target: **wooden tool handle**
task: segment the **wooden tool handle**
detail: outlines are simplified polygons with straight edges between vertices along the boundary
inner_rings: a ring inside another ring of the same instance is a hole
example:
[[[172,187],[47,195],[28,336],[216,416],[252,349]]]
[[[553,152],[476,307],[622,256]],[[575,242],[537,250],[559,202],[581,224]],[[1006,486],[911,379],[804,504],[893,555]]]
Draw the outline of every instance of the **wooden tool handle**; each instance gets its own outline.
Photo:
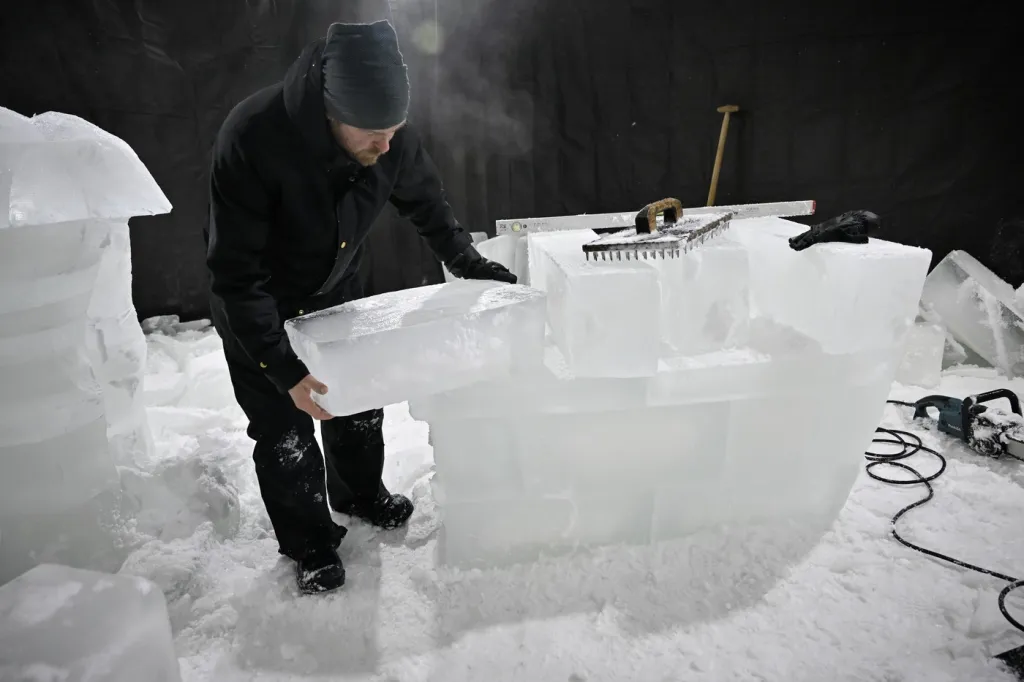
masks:
[[[736,105],[724,105],[717,108],[717,111],[724,114],[720,134],[713,170],[711,184],[707,201],[707,206],[713,206],[715,201],[718,183],[730,118],[730,114],[738,112],[740,108]]]
[[[638,214],[636,218],[637,233],[653,233],[657,231],[656,223],[658,215],[664,215],[664,222],[668,224],[677,222],[682,217],[682,203],[676,198],[666,198],[647,205]]]

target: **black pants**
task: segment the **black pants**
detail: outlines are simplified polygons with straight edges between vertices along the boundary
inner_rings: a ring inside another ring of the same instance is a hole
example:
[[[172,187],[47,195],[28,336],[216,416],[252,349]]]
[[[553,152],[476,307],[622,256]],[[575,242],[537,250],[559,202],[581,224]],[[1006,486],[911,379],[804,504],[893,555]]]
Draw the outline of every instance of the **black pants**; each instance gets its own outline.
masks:
[[[226,333],[217,325],[224,344],[224,350],[236,400],[250,421],[246,432],[255,442],[253,457],[262,497],[277,537],[281,553],[298,560],[312,547],[338,546],[347,531],[331,519],[325,492],[329,492],[330,506],[342,511],[353,502],[373,499],[387,492],[381,480],[384,459],[383,408],[320,422],[323,453],[314,438],[314,420],[296,407],[288,395],[280,393]]]

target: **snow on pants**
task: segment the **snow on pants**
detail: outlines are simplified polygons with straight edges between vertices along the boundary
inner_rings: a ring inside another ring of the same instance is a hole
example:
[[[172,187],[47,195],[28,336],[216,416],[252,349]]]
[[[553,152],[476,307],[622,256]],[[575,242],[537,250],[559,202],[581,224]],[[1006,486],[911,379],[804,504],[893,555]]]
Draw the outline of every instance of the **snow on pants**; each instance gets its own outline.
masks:
[[[247,356],[226,339],[225,355],[237,402],[250,421],[246,432],[255,442],[253,457],[262,497],[283,554],[297,560],[311,547],[337,547],[347,531],[330,517],[325,491],[334,510],[343,510],[356,501],[370,500],[387,493],[381,480],[384,459],[383,408],[320,422],[323,453],[314,437],[314,419],[296,407],[288,395],[280,393]]]

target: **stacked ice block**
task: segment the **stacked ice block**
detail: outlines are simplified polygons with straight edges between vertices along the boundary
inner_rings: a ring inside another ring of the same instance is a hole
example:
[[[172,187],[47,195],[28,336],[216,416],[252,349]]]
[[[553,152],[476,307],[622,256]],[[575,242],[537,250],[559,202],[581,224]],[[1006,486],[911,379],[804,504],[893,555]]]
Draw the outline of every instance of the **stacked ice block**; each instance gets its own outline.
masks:
[[[140,578],[77,569],[43,563],[0,588],[0,679],[7,681],[116,682],[179,682],[180,678],[164,596],[156,585]]]
[[[591,230],[575,230],[528,235],[530,285],[546,292],[548,339],[542,368],[410,401],[413,416],[429,423],[436,467],[434,483],[443,518],[442,561],[461,566],[505,564],[581,545],[658,542],[716,525],[795,520],[823,528],[831,523],[846,500],[877,426],[917,308],[930,257],[929,251],[876,240],[867,245],[821,244],[802,252],[792,251],[786,239],[805,229],[778,217],[737,221],[725,235],[680,258],[626,264],[586,261],[580,245],[596,236]]]
[[[46,557],[60,557],[62,562],[90,565],[104,550],[101,540],[107,537],[90,505],[100,493],[116,488],[118,478],[109,440],[105,402],[111,385],[100,384],[108,358],[90,352],[87,325],[98,276],[108,250],[131,216],[167,212],[171,206],[144,166],[127,144],[77,117],[48,113],[31,119],[0,108],[0,471],[0,583]],[[103,291],[116,294],[126,310],[127,281]],[[101,301],[93,320],[107,319]],[[142,373],[138,363],[127,372]]]

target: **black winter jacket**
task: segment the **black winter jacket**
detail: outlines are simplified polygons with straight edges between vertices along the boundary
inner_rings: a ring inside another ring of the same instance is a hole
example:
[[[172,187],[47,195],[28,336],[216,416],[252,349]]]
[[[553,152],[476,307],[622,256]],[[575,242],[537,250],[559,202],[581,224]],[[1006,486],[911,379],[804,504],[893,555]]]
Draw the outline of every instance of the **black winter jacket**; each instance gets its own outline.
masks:
[[[282,82],[258,91],[230,111],[215,141],[210,182],[210,220],[206,232],[208,269],[211,277],[211,307],[217,329],[245,353],[283,393],[309,373],[293,351],[283,327],[283,320],[358,297],[357,272],[368,230],[389,201],[414,224],[438,259],[447,264],[471,246],[471,236],[455,221],[436,168],[411,124],[395,133],[388,151],[371,167],[365,169],[336,143],[326,119],[321,86],[321,56],[324,40],[309,45],[291,67]]]

